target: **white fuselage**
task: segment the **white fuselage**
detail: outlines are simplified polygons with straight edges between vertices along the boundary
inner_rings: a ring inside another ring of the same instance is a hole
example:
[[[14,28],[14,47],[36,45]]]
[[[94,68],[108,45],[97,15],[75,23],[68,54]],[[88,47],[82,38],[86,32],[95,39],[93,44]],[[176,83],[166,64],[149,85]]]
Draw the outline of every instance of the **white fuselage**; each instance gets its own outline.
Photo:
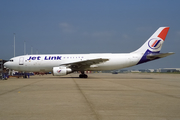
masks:
[[[82,61],[99,58],[104,58],[109,59],[108,61],[97,64],[94,64],[84,70],[96,71],[94,70],[110,70],[119,69],[136,65],[138,63],[142,56],[142,54],[136,53],[119,54],[105,53],[103,54],[54,54],[36,55],[27,55],[15,57],[11,59],[12,60],[6,63],[6,66],[11,69],[20,71],[39,72],[52,72],[53,68],[53,67],[57,67],[62,65],[65,64],[77,62]]]
[[[115,54],[110,53],[98,54],[57,54],[35,55],[27,55],[15,57],[11,59],[7,62],[4,65],[8,68],[19,71],[30,72],[52,72],[54,76],[55,75],[62,76],[60,75],[65,75],[71,73],[75,71],[79,71],[82,73],[78,76],[81,78],[87,78],[87,75],[84,74],[84,71],[92,71],[111,70],[120,69],[132,66],[150,61],[165,57],[175,53],[160,53],[161,48],[164,42],[169,29],[169,27],[160,27],[140,48],[130,53]]]

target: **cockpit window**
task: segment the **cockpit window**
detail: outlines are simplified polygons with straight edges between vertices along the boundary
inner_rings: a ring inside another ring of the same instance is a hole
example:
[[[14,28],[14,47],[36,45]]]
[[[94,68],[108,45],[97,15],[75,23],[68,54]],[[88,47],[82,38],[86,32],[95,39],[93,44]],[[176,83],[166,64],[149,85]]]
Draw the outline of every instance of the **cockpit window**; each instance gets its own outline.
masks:
[[[13,62],[12,58],[11,60],[8,61]]]

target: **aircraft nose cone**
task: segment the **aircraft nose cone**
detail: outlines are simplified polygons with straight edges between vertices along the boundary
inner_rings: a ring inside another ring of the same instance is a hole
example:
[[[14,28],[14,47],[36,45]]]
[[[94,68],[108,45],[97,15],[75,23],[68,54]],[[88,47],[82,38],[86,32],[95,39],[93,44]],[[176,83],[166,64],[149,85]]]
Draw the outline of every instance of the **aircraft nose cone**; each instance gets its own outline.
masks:
[[[3,66],[8,67],[8,64],[10,63],[7,62],[3,64],[5,65]]]

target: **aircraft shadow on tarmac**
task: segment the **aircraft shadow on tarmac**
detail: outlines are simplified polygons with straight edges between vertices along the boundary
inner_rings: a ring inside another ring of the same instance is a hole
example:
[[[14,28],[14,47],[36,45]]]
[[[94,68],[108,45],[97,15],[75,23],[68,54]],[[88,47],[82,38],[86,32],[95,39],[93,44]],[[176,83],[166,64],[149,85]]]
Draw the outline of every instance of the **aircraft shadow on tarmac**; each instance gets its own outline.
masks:
[[[73,77],[67,76],[69,77],[65,76],[50,76],[52,77],[49,76],[45,78],[53,79],[57,78],[56,79],[58,78],[59,79],[63,78],[61,79],[77,79],[84,80],[95,79],[99,80],[98,79],[104,80],[102,79],[117,79],[121,80],[126,79],[154,79],[156,78],[146,77],[123,77],[125,76],[121,77],[120,76],[118,77],[102,77],[90,76],[87,78],[80,78],[77,76],[78,77],[71,76]]]

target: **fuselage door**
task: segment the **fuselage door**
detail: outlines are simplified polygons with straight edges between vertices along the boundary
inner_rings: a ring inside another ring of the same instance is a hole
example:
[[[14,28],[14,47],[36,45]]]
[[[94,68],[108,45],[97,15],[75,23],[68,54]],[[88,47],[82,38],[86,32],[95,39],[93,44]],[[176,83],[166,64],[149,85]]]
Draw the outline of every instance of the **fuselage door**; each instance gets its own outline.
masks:
[[[19,60],[19,65],[24,65],[24,57],[20,57]]]

